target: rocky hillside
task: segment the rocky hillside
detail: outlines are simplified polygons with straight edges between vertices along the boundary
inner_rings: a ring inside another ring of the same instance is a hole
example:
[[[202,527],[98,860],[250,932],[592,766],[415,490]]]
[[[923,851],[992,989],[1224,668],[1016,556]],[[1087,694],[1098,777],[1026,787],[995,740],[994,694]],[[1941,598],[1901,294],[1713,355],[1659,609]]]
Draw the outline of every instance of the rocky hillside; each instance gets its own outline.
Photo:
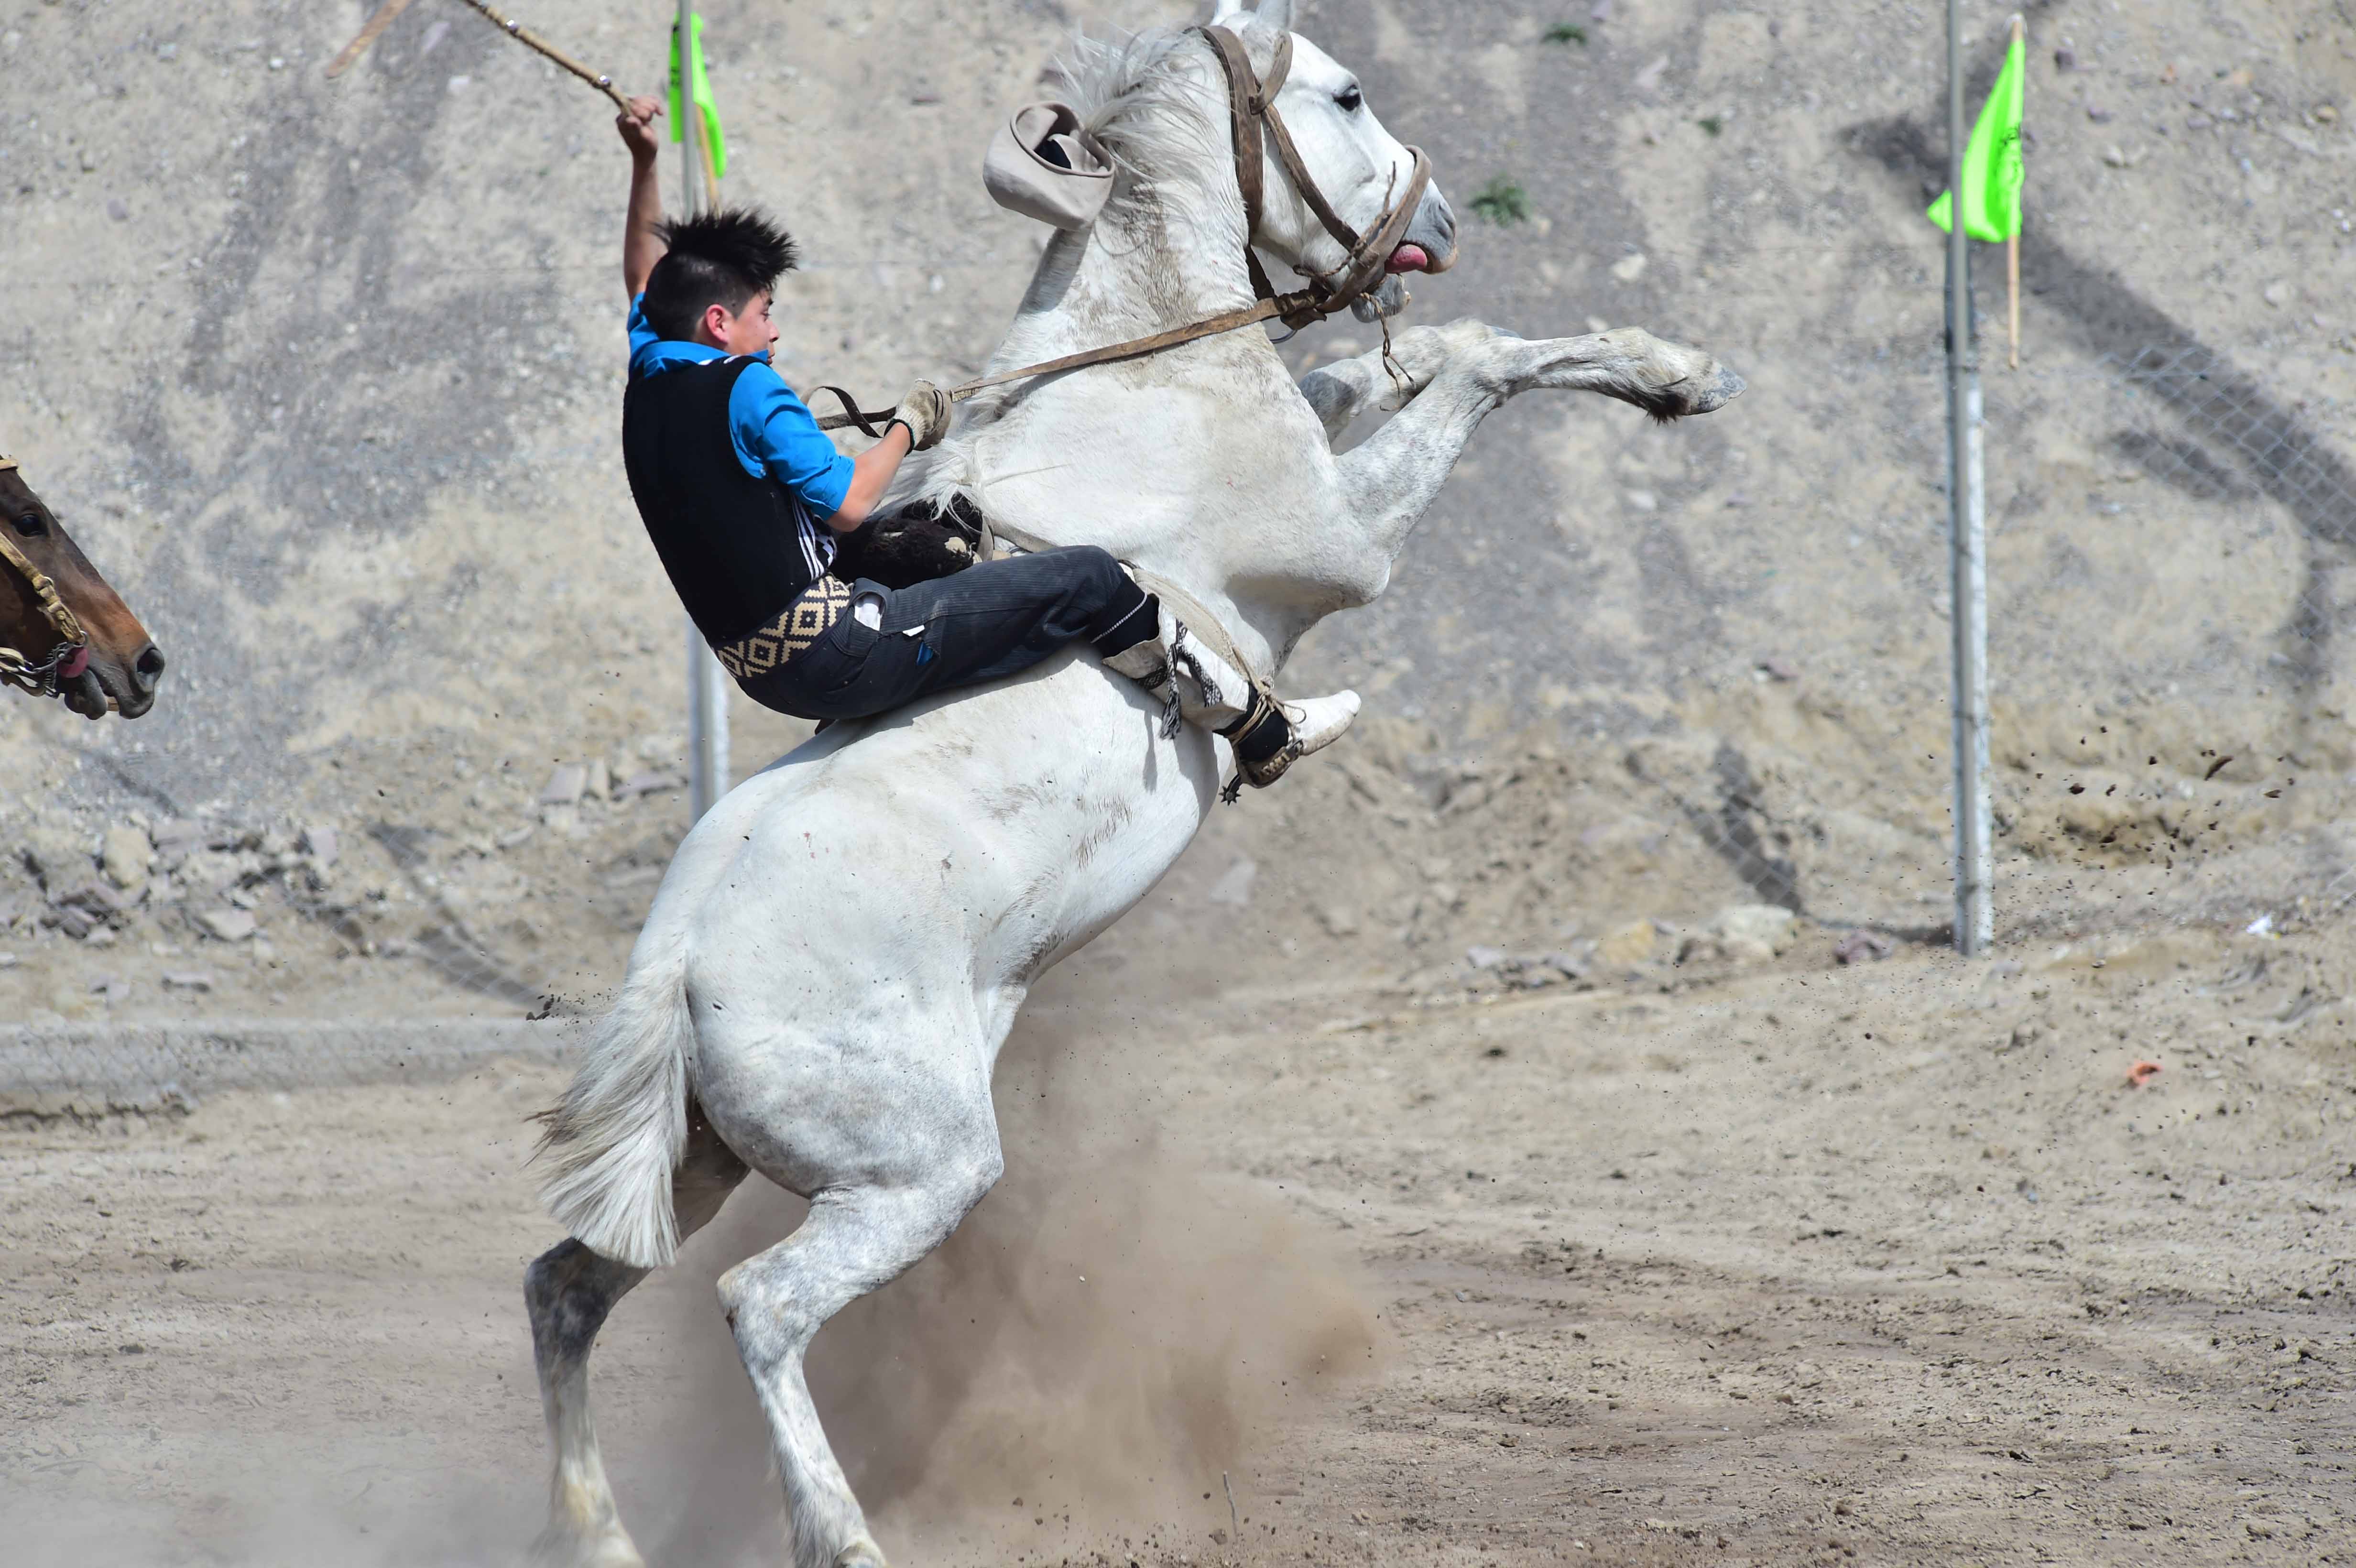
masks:
[[[322,75],[363,5],[15,0],[0,8],[11,101],[0,117],[2,444],[145,615],[174,666],[154,716],[96,727],[12,697],[0,709],[0,1012],[510,1008],[545,987],[585,996],[609,981],[683,817],[680,621],[620,483],[617,228],[625,167],[599,101],[445,0],[420,0],[342,82]],[[1711,347],[1751,378],[1751,394],[1712,419],[1661,430],[1615,404],[1530,399],[1490,420],[1379,603],[1320,630],[1290,678],[1367,692],[1365,732],[1308,775],[1224,818],[1151,911],[1226,973],[1284,948],[1408,980],[1479,946],[1533,959],[1637,926],[1689,933],[1745,905],[1796,911],[1811,963],[1854,924],[1924,937],[1944,919],[1946,696],[1937,235],[1921,219],[1944,134],[1936,8],[1816,2],[1757,10],[1696,0],[1316,0],[1301,26],[1360,70],[1387,124],[1426,147],[1470,224],[1464,264],[1419,286],[1414,320],[1472,315],[1537,336],[1631,322]],[[2342,642],[2356,333],[2349,305],[2356,30],[2344,0],[2251,0],[2125,14],[2088,0],[2030,5],[2032,150],[2024,372],[1990,371],[1989,496],[2007,930],[2059,931],[2147,909],[2238,922],[2333,908],[2347,865]],[[881,389],[977,367],[1020,293],[1037,236],[982,196],[973,149],[1072,28],[1193,19],[1183,5],[712,0],[708,31],[742,194],[783,212],[811,258],[786,301],[787,378]],[[628,85],[656,80],[663,6],[585,0],[533,21]],[[740,771],[793,742],[795,727],[738,709]],[[1346,321],[1289,348],[1303,367],[1375,341]],[[1976,84],[1993,74],[2002,22],[1990,9],[1971,46]],[[2158,346],[2185,374],[2123,382],[2118,368]],[[2001,319],[2001,255],[1979,259],[1981,308]]]

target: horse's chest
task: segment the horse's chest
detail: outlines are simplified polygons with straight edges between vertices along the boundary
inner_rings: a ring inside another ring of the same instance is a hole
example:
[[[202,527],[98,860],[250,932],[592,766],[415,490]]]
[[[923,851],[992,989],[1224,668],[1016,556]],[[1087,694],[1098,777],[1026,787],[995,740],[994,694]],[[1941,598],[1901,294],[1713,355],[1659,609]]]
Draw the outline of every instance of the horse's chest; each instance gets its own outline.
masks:
[[[1266,549],[1271,528],[1281,535],[1287,519],[1312,519],[1323,512],[1330,491],[1330,458],[1319,427],[1294,389],[1222,386],[1215,396],[1193,385],[1107,388],[1084,400],[1069,390],[1044,399],[982,439],[983,500],[992,513],[1055,542],[1101,542],[1113,532],[1141,549],[1166,553],[1173,541],[1208,560]]]

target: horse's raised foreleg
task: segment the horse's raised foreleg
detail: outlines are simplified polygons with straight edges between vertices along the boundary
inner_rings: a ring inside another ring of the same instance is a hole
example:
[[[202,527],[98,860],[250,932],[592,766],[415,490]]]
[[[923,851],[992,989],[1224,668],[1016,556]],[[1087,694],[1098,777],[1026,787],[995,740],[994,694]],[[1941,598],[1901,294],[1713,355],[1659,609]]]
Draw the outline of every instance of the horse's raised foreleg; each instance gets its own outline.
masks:
[[[1486,371],[1505,399],[1535,389],[1593,391],[1636,406],[1662,420],[1711,412],[1745,390],[1744,379],[1705,351],[1656,338],[1642,328],[1629,327],[1590,336],[1532,341],[1504,337],[1494,346]]]
[[[550,1522],[532,1548],[532,1562],[547,1568],[639,1568],[643,1561],[617,1516],[592,1421],[587,1387],[587,1360],[596,1336],[614,1306],[649,1272],[602,1257],[571,1239],[535,1259],[526,1271],[525,1292],[543,1406],[554,1456]],[[747,1170],[701,1119],[691,1117],[689,1147],[673,1181],[673,1201],[681,1240],[710,1221]]]
[[[1396,411],[1406,405],[1458,357],[1473,336],[1466,328],[1478,325],[1460,323],[1450,328],[1419,326],[1398,334],[1392,341],[1389,364],[1380,349],[1334,362],[1308,373],[1296,384],[1324,426],[1329,442],[1337,439],[1358,416],[1376,409]]]
[[[896,1277],[939,1245],[995,1181],[1002,1168],[993,1132],[986,1147],[959,1158],[942,1149],[904,1185],[873,1184],[828,1189],[815,1196],[806,1221],[787,1240],[731,1269],[718,1284],[721,1300],[767,1421],[787,1501],[796,1568],[884,1568],[884,1559],[823,1432],[805,1379],[804,1355],[818,1328],[849,1304]]]
[[[1661,341],[1637,327],[1572,338],[1527,341],[1466,320],[1440,329],[1422,347],[1441,348],[1447,356],[1405,408],[1365,442],[1336,460],[1346,516],[1368,533],[1370,545],[1393,558],[1438,493],[1467,442],[1488,413],[1521,392],[1538,389],[1590,390],[1631,402],[1664,419],[1710,411],[1743,390],[1743,381],[1703,351]],[[1363,375],[1364,357],[1329,369]]]

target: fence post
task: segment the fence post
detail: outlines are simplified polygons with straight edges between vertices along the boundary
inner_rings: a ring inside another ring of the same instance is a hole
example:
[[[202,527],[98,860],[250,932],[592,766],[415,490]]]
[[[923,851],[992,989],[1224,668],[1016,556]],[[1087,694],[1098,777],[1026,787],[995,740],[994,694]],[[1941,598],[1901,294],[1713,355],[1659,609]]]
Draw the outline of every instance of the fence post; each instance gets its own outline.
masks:
[[[691,620],[687,629],[687,690],[691,815],[698,821],[730,788],[730,741],[726,676]],[[691,22],[691,0],[679,0],[673,41],[673,67],[680,80],[682,211],[691,217],[702,208],[708,197],[716,202],[716,178],[707,164],[708,151],[689,68]]]
[[[1946,304],[1949,411],[1949,536],[1951,577],[1954,852],[1954,944],[1961,955],[1985,955],[1992,942],[1991,875],[1991,813],[1987,784],[1989,734],[1987,690],[1983,413],[1976,323],[1971,296],[1963,165],[1967,138],[1962,54],[1961,0],[1947,0],[1951,221],[1947,250]]]

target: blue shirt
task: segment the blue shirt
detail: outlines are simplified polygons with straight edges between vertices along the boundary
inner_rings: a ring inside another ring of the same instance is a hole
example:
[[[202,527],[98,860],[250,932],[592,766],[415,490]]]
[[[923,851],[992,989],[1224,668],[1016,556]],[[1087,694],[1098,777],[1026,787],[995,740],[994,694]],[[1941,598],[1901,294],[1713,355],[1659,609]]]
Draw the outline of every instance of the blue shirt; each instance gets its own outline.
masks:
[[[766,475],[794,492],[822,519],[841,508],[854,473],[851,460],[837,452],[807,407],[777,374],[763,354],[735,381],[729,405],[732,446],[744,471],[756,477]],[[647,320],[641,294],[633,298],[627,321],[631,374],[653,377],[672,365],[703,363],[728,357],[724,350],[698,343],[660,337]]]

